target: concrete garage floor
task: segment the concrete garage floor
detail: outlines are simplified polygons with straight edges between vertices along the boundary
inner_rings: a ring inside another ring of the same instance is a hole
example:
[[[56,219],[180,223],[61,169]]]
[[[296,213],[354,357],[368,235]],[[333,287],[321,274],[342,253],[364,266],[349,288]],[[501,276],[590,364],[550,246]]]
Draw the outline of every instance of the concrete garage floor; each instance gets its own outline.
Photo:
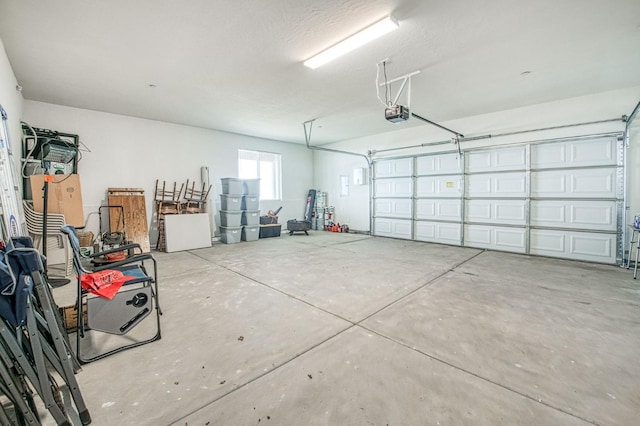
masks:
[[[350,234],[315,232],[297,235],[176,253],[154,253],[159,261],[163,339],[84,366],[77,376],[95,425],[498,425],[636,425],[640,416],[640,282],[633,281],[631,272],[617,267]],[[56,289],[56,298],[69,291],[70,285]]]

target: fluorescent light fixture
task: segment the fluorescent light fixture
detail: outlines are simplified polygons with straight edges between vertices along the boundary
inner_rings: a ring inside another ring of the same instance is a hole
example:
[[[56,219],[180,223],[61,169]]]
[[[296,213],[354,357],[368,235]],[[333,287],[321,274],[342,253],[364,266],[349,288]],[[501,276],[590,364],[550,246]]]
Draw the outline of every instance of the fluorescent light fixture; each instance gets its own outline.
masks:
[[[375,23],[346,39],[316,55],[304,62],[305,66],[314,69],[331,61],[369,42],[374,40],[387,33],[398,28],[398,22],[390,16]]]

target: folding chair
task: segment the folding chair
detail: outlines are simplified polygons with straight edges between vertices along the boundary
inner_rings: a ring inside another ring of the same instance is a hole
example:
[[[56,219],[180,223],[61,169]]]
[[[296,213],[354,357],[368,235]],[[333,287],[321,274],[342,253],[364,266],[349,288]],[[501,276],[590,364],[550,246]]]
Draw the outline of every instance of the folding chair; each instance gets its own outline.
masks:
[[[117,251],[126,251],[130,255],[123,260],[87,269],[83,264],[75,227],[66,225],[60,229],[67,236],[74,255],[74,265],[77,275],[77,298],[75,308],[77,313],[76,354],[81,363],[88,363],[122,351],[149,343],[161,339],[160,319],[161,311],[158,300],[157,266],[155,258],[149,253],[143,253],[138,244],[129,244],[90,255],[98,257]],[[147,267],[150,263],[152,267],[152,274],[148,274]]]
[[[1,290],[0,298],[0,394],[4,395],[10,403],[11,407],[4,403],[3,412],[0,416],[0,424],[13,425],[13,417],[18,424],[29,424],[39,425],[40,421],[35,403],[33,392],[27,382],[24,368],[20,366],[19,359],[24,359],[27,368],[34,372],[32,378],[38,386],[39,381],[31,365],[26,362],[27,358],[20,346],[14,344],[15,354],[7,340],[17,342],[16,334],[20,336],[21,328],[26,324],[26,312],[27,298],[31,293],[32,288],[29,282],[24,280],[20,282],[11,268],[4,251],[0,251],[0,286]],[[4,407],[13,408],[13,415],[7,412]]]
[[[40,254],[34,249],[31,239],[27,237],[14,238],[8,250],[0,252],[0,339],[0,375],[4,381],[0,389],[13,402],[17,424],[39,424],[39,418],[28,382],[32,385],[55,420],[58,425],[71,425],[59,387],[52,373],[54,370],[65,383],[72,397],[80,419],[83,425],[91,423],[91,418],[75,378],[75,365],[66,335],[62,330],[56,307],[48,287]]]

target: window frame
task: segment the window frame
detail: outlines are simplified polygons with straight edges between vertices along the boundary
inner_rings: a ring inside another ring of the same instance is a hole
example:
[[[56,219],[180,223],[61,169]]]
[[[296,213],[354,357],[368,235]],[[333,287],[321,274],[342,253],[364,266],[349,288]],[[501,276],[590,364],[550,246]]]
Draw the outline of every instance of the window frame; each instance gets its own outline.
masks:
[[[239,148],[238,151],[238,175],[240,179],[255,179],[255,177],[249,178],[243,177],[241,174],[240,162],[243,158],[243,153],[249,153],[245,157],[253,156],[257,156],[257,160],[253,159],[244,159],[245,161],[251,161],[255,162],[256,171],[255,169],[257,178],[260,179],[260,184],[261,190],[259,196],[260,201],[282,201],[282,155],[279,153]],[[262,187],[264,180],[261,174],[261,162],[268,162],[274,165],[274,169],[271,176],[273,181],[273,198],[266,198]]]

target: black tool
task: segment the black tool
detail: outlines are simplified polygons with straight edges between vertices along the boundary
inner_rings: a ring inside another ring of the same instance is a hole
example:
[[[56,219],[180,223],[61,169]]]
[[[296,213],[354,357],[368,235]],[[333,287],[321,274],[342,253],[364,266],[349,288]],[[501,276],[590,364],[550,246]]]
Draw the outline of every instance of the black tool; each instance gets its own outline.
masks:
[[[144,309],[122,326],[120,327],[120,331],[124,333],[127,329],[134,325],[137,321],[138,320],[144,316],[149,312],[150,312],[149,308],[144,308]]]

